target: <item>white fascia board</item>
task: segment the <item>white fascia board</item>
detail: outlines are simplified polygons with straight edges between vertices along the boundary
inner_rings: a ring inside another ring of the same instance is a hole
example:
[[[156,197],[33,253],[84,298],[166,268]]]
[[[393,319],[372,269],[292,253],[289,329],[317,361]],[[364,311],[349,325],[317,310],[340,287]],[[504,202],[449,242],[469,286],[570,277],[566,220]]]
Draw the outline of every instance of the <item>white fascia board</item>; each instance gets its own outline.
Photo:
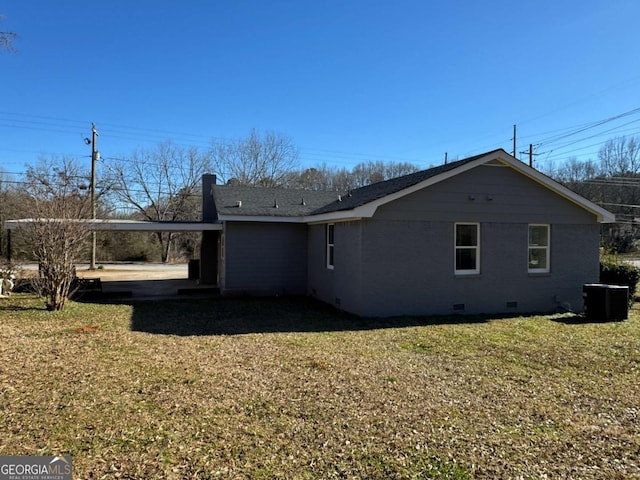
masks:
[[[359,221],[363,218],[369,218],[367,217],[362,217],[354,216],[352,211],[347,211],[348,215],[337,216],[335,215],[326,214],[308,217],[306,217],[306,223],[310,225],[330,223],[338,223],[352,221]]]
[[[298,216],[294,217],[276,216],[245,215],[222,215],[218,214],[218,219],[223,222],[231,221],[240,222],[252,222],[275,223],[305,223],[304,218],[306,217]]]
[[[222,230],[222,224],[218,223],[204,222],[161,222],[126,220],[102,219],[32,219],[27,219],[9,220],[4,222],[4,228],[10,230],[22,228],[29,229],[35,222],[48,222],[55,223],[73,221],[85,225],[88,230],[103,231],[128,231],[169,232],[204,231],[213,231]]]
[[[326,213],[327,214],[291,217],[269,216],[229,215],[219,215],[219,220],[226,222],[230,221],[241,222],[283,223],[292,223],[309,224],[358,220],[364,218],[353,214],[356,210],[361,211],[360,209],[364,211],[369,210],[364,206],[359,209]],[[374,213],[364,215],[364,217],[370,217]]]

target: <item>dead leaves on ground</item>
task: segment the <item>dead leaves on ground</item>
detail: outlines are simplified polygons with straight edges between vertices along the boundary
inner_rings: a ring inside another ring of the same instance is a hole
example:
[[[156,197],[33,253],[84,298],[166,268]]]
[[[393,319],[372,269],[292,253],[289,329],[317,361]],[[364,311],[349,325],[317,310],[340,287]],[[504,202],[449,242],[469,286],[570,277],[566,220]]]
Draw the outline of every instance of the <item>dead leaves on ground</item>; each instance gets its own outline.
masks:
[[[71,304],[68,313],[54,314],[26,308],[0,312],[0,419],[6,427],[0,441],[0,455],[72,454],[76,478],[262,478],[267,479],[359,478],[388,479],[430,478],[453,479],[478,478],[640,478],[640,424],[637,400],[640,396],[640,320],[635,315],[623,324],[569,325],[543,317],[505,319],[482,323],[429,325],[371,330],[322,331],[178,336],[130,331],[131,306]],[[203,303],[191,307],[186,301],[177,311],[168,303],[164,314],[178,322],[182,316],[203,317]],[[297,319],[307,314],[297,302],[290,313]],[[308,315],[331,315],[310,305]],[[285,299],[277,314],[288,315]]]

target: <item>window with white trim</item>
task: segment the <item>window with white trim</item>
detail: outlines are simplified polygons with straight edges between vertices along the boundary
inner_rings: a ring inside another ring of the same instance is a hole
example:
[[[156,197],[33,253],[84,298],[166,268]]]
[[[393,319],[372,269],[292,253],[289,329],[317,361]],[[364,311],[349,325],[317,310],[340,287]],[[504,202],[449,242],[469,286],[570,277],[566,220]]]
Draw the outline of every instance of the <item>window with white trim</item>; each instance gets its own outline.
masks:
[[[334,230],[335,224],[331,223],[326,225],[326,267],[329,269],[334,269]]]
[[[550,270],[550,226],[547,224],[530,224],[528,227],[528,273],[548,273]]]
[[[455,274],[478,274],[480,271],[480,223],[455,223]]]

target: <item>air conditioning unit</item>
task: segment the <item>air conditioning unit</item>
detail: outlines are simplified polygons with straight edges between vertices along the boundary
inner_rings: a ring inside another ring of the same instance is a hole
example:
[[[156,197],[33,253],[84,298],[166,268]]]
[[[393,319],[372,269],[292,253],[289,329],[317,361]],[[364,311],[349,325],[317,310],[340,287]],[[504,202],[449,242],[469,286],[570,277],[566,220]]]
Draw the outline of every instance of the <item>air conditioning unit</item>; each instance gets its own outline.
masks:
[[[613,321],[626,320],[628,317],[628,286],[597,284],[585,284],[583,287],[584,311],[586,320],[591,321]]]

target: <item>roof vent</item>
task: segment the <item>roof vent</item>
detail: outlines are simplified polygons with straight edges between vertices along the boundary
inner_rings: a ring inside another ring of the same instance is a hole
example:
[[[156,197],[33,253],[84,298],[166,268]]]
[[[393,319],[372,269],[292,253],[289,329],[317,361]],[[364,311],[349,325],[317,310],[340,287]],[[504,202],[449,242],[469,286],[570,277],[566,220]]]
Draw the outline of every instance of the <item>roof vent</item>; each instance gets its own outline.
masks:
[[[301,205],[304,205],[302,206],[306,205],[306,203],[304,199],[304,197],[302,197],[301,201]]]
[[[342,201],[342,199],[341,195],[338,195],[337,197],[337,201],[340,202]]]
[[[273,208],[279,208],[279,206],[277,200],[278,199],[274,199],[274,203]]]
[[[243,201],[240,200],[236,201],[236,206],[237,208],[241,208],[242,206],[242,202]]]

